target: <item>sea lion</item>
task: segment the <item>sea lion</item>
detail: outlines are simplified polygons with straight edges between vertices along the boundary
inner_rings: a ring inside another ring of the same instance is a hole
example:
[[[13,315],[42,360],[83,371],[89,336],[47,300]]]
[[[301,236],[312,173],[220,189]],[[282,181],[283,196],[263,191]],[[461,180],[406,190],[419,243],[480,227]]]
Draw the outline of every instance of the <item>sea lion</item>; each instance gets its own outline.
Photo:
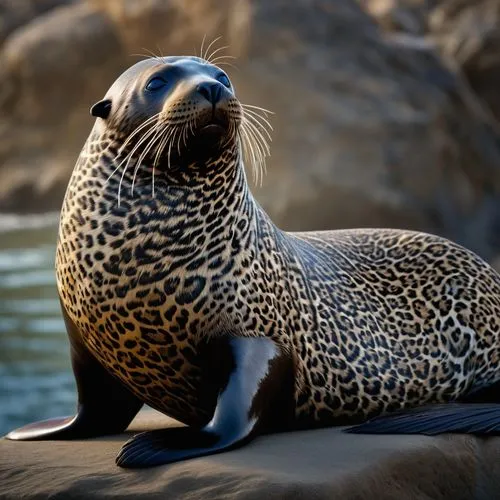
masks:
[[[76,165],[62,208],[56,265],[58,289],[69,336],[79,399],[77,416],[31,424],[9,434],[9,439],[71,439],[124,431],[144,402],[189,426],[139,434],[125,444],[116,461],[122,467],[146,467],[219,452],[241,445],[259,433],[329,425],[362,423],[352,432],[448,432],[499,433],[500,429],[500,277],[488,264],[466,249],[438,236],[402,230],[372,229],[290,233],[278,229],[250,194],[241,155],[245,144],[251,163],[258,163],[266,153],[265,139],[267,120],[256,108],[244,107],[237,98],[229,78],[219,67],[199,57],[154,57],[135,64],[119,77],[102,100],[91,108],[97,121]]]

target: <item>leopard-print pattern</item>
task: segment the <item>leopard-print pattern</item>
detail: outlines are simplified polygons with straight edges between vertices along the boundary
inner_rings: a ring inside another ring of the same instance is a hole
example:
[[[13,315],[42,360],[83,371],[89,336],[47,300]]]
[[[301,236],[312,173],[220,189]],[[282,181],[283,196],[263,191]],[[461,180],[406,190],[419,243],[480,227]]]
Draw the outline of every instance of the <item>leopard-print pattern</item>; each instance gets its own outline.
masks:
[[[59,290],[63,305],[94,355],[145,403],[190,425],[206,421],[213,409],[199,398],[204,389],[198,347],[203,340],[220,335],[271,337],[294,357],[296,417],[308,425],[335,423],[339,417],[364,418],[403,407],[456,399],[472,390],[500,380],[500,276],[472,252],[440,237],[408,231],[381,229],[288,233],[277,228],[249,193],[238,140],[226,144],[220,154],[202,166],[193,164],[172,172],[164,169],[157,175],[154,198],[147,161],[140,168],[133,195],[131,189],[133,168],[123,174],[120,205],[116,204],[120,175],[108,177],[116,167],[116,156],[124,137],[97,124],[79,158],[69,185],[62,210],[56,268]],[[179,107],[188,116],[196,105]],[[230,101],[236,121],[238,100]]]

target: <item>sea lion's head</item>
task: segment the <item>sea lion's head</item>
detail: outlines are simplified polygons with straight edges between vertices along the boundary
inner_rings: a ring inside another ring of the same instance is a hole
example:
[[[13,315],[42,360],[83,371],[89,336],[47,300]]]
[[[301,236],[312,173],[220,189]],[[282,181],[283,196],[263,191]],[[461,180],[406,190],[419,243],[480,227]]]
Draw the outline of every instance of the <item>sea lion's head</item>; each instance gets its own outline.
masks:
[[[242,146],[246,145],[256,162],[261,161],[268,153],[264,138],[267,120],[260,118],[256,110],[245,108],[236,97],[234,89],[227,73],[217,66],[199,57],[183,56],[179,57],[154,57],[140,61],[124,72],[114,83],[104,97],[91,108],[91,114],[97,117],[97,127],[118,138],[120,145],[116,164],[128,162],[167,175],[180,171],[207,166],[228,152],[238,154]],[[142,168],[135,168],[136,172]]]

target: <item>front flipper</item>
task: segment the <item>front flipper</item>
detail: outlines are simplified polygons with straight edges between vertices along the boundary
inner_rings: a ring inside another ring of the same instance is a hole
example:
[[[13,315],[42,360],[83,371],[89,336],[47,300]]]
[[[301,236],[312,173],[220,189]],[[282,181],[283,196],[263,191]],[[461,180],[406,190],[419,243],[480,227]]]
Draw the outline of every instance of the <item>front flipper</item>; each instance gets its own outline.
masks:
[[[460,403],[447,403],[425,406],[401,411],[375,418],[357,426],[347,429],[345,432],[359,434],[414,434],[435,435],[443,433],[463,433],[479,435],[500,435],[500,404]]]
[[[84,438],[116,433],[124,431],[142,406],[142,403],[117,380],[105,370],[84,345],[79,332],[74,324],[67,315],[63,309],[63,313],[71,346],[71,358],[78,391],[78,408],[76,416],[55,418],[27,425],[9,433],[6,437],[12,440],[60,440]]]
[[[139,434],[126,443],[115,460],[119,466],[134,468],[166,464],[189,458],[210,455],[243,445],[258,433],[270,431],[277,422],[283,429],[293,417],[293,373],[291,357],[272,341],[266,338],[234,338],[229,341],[231,362],[226,384],[220,393],[212,420],[204,427],[200,429],[185,427],[146,432]]]

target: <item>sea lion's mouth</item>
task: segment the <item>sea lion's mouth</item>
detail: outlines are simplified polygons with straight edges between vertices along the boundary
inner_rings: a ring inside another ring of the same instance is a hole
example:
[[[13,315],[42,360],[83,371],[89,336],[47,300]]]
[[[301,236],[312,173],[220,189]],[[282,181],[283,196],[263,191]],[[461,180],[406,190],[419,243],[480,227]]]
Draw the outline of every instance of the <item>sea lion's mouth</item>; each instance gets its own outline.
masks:
[[[228,120],[217,116],[213,116],[200,126],[196,132],[196,136],[201,139],[206,140],[215,140],[219,139],[224,136],[228,133],[229,125]]]
[[[224,132],[227,128],[223,125],[220,123],[214,122],[203,126],[200,130],[201,132],[210,134],[213,133],[219,133]]]

